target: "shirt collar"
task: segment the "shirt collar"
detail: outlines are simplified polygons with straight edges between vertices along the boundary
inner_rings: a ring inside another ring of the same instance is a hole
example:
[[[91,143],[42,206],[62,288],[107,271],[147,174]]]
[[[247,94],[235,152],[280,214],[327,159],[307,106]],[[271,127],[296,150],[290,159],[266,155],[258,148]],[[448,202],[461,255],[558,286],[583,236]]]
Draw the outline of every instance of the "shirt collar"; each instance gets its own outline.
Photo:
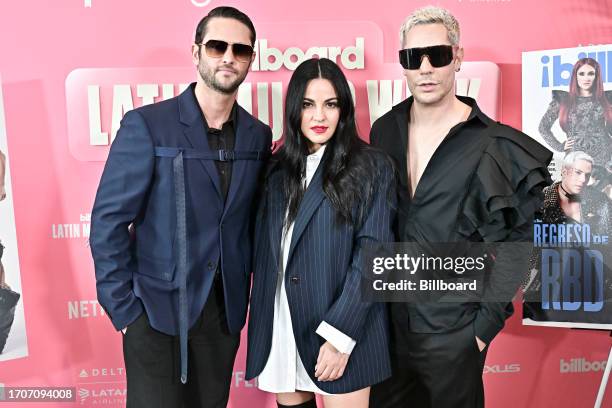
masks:
[[[317,151],[313,153],[308,155],[306,159],[306,185],[308,185],[313,177],[317,169],[320,164],[325,151],[326,145],[322,145]]]
[[[237,119],[237,108],[238,104],[237,101],[234,101],[228,120],[222,125],[231,125],[235,128],[236,127]],[[199,109],[203,120],[206,132],[210,129],[202,111]],[[197,99],[195,93],[195,87],[196,83],[191,83],[190,86],[191,90],[196,101],[197,101]]]
[[[464,96],[455,95],[460,101],[471,107],[471,110],[466,122],[470,122],[473,120],[478,121],[485,125],[486,125],[492,120],[482,112],[474,99],[470,97]],[[403,114],[408,114],[408,122],[410,119],[410,115],[411,107],[414,101],[414,97],[410,96],[405,102],[407,103],[403,104],[397,105],[397,108],[401,110]]]
[[[474,98],[463,96],[456,96],[460,101],[466,104],[472,108],[467,120],[468,121],[475,119],[486,125],[490,120],[480,109]]]
[[[307,156],[310,158],[316,159],[320,161],[323,156],[326,146],[327,145],[321,145],[319,149],[315,152]]]

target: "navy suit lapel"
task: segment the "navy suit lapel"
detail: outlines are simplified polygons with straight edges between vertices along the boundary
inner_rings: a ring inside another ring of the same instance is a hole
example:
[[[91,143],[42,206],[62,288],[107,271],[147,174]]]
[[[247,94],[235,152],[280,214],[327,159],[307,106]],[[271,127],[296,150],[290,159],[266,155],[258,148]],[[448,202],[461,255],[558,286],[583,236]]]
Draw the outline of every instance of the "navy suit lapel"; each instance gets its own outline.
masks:
[[[313,215],[325,197],[322,184],[322,180],[323,162],[321,162],[318,167],[305,193],[298,209],[298,212],[294,224],[292,238],[289,250],[288,259],[290,259],[294,250],[306,227],[310,221]]]
[[[275,178],[270,179],[269,190],[269,202],[266,204],[270,206],[267,211],[269,215],[269,230],[270,246],[275,260],[275,264],[278,265],[278,258],[280,251],[280,246],[283,228],[287,207],[287,203],[285,199],[281,175],[280,172],[271,177]]]
[[[244,151],[253,150],[253,147],[255,140],[251,133],[251,128],[253,125],[254,119],[244,109],[239,106],[237,106],[236,118],[237,124],[234,151]],[[225,207],[224,214],[231,205],[236,196],[248,162],[247,160],[237,160],[232,162],[232,173],[227,197]]]
[[[184,129],[184,135],[191,146],[197,150],[202,151],[210,151],[206,134],[203,117],[193,91],[193,85],[187,88],[178,98],[179,102],[179,109],[180,121],[186,126]],[[221,195],[220,182],[218,172],[212,160],[198,160],[212,181],[219,198],[221,199]]]

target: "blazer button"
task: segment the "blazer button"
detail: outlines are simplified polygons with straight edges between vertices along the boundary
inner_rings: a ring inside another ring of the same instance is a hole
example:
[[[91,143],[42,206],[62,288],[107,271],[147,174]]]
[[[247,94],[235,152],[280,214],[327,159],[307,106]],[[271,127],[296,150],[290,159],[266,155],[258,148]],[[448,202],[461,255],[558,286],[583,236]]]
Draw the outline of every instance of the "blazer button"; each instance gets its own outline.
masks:
[[[215,264],[211,261],[209,261],[207,265],[208,269],[211,270],[215,269]]]
[[[300,280],[299,276],[293,276],[291,277],[290,278],[290,282],[294,284],[298,284]]]

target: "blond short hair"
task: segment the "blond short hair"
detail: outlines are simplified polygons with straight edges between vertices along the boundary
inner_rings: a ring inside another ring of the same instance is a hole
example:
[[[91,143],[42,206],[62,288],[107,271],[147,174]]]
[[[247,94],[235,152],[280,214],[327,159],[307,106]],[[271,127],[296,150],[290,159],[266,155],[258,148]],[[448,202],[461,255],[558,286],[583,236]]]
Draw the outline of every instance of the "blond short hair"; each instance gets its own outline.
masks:
[[[588,162],[592,165],[594,164],[594,160],[591,156],[586,153],[582,151],[572,151],[565,156],[562,163],[562,169],[572,168],[576,161],[583,160]]]
[[[416,10],[405,19],[400,29],[400,37],[401,45],[403,46],[406,34],[409,30],[418,25],[431,24],[441,24],[447,29],[447,37],[451,45],[458,45],[460,38],[460,29],[459,24],[455,17],[447,10],[443,8],[434,6],[426,6]]]

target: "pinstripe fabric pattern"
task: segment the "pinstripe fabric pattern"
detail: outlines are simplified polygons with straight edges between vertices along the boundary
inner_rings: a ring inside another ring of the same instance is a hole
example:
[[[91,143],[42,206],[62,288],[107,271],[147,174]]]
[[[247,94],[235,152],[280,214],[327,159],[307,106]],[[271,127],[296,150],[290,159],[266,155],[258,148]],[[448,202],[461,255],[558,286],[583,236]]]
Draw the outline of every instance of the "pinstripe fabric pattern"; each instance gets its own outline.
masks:
[[[379,382],[390,376],[391,372],[388,350],[388,329],[384,304],[362,302],[360,292],[361,264],[364,246],[370,243],[393,241],[392,224],[395,213],[395,200],[393,172],[380,153],[371,153],[379,156],[380,177],[375,181],[376,192],[367,216],[362,225],[357,229],[349,225],[336,223],[336,212],[323,192],[321,170],[323,166],[319,167],[303,197],[296,217],[285,276],[287,293],[296,343],[301,360],[314,383],[324,391],[335,394],[351,392]],[[270,352],[274,311],[274,301],[277,276],[280,264],[279,253],[282,226],[286,208],[282,186],[282,173],[278,171],[269,175],[265,209],[260,211],[257,221],[255,242],[253,287],[250,306],[247,361],[247,378],[254,378],[263,370]],[[314,376],[314,367],[323,339],[315,333],[317,327],[323,320],[355,340],[357,344],[350,357],[343,377],[333,382],[318,382]]]

